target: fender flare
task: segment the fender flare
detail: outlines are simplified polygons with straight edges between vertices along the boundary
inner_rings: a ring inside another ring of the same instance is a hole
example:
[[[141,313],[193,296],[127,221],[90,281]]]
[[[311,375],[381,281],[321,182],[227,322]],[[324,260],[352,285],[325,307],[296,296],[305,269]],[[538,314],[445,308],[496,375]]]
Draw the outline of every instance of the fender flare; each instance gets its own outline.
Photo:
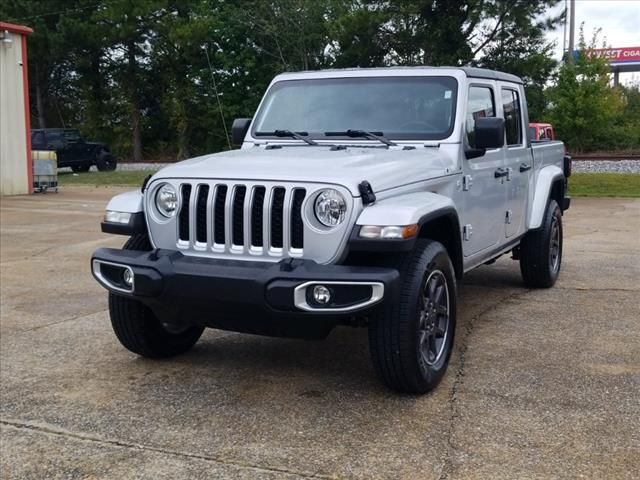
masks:
[[[143,203],[143,195],[139,188],[138,190],[130,191],[114,196],[108,203],[106,209],[108,210],[121,212],[134,213],[144,212]]]
[[[562,169],[554,165],[550,165],[542,168],[537,176],[533,197],[529,211],[528,230],[540,228],[546,210],[549,197],[553,184],[559,179],[564,179],[564,173]]]
[[[462,245],[459,222],[458,213],[454,203],[451,198],[430,192],[416,192],[382,200],[365,208],[356,222],[351,235],[349,246],[352,251],[389,252],[408,251],[414,248],[418,236],[407,239],[381,240],[377,239],[364,239],[359,237],[359,230],[362,225],[376,225],[381,226],[418,224],[422,231],[422,226],[430,222],[446,218],[452,225],[452,238],[449,238],[450,257],[458,278],[462,276]],[[444,233],[439,231],[434,233],[434,238],[441,241],[445,239],[437,238]]]
[[[450,214],[452,212],[457,216],[457,211],[451,198],[431,192],[415,192],[382,200],[365,208],[356,221],[356,226],[367,225],[376,225],[380,226],[422,224],[446,212]]]
[[[101,225],[102,232],[106,233],[124,235],[130,236],[136,234],[147,232],[142,191],[138,190],[126,192],[115,196],[108,202],[106,210],[132,214],[128,224],[120,223],[115,223],[103,221]]]

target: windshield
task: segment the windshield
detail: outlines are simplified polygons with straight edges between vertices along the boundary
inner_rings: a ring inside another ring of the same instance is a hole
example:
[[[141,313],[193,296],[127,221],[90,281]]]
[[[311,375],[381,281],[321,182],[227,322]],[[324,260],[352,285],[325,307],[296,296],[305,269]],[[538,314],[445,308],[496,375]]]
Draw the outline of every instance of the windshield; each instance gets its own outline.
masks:
[[[252,134],[282,130],[303,132],[313,138],[329,138],[324,133],[360,130],[379,133],[390,139],[423,140],[435,140],[447,138],[453,130],[457,92],[457,81],[452,77],[433,77],[370,77],[325,79],[287,80],[278,82],[271,87],[256,117]]]
[[[67,141],[72,142],[77,142],[81,139],[80,134],[78,130],[72,129],[65,129],[64,132],[64,136]]]

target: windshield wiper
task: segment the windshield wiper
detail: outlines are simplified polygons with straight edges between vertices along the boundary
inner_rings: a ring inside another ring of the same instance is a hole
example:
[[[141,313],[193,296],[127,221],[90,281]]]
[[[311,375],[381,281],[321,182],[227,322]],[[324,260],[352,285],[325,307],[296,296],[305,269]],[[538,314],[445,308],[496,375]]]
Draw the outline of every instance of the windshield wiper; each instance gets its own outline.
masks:
[[[281,129],[270,132],[255,132],[255,136],[265,136],[288,137],[293,138],[304,142],[310,145],[316,146],[319,145],[318,143],[308,137],[308,132],[295,132],[288,130],[279,130]]]
[[[345,131],[339,132],[324,132],[325,136],[346,136],[354,138],[358,137],[363,138],[374,139],[388,146],[397,146],[397,144],[384,137],[382,132],[371,132],[363,130],[356,130],[350,129]]]

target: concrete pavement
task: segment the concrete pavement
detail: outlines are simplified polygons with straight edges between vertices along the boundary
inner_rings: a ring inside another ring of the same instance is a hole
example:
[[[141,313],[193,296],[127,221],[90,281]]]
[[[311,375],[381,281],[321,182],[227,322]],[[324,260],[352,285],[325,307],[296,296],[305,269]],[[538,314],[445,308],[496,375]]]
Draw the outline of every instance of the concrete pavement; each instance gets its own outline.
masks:
[[[208,330],[192,351],[173,360],[153,361],[137,357],[120,347],[109,324],[105,291],[94,282],[89,271],[89,254],[99,246],[120,246],[125,238],[100,234],[99,224],[106,202],[117,190],[102,188],[65,188],[58,194],[5,198],[0,200],[0,477],[4,479],[43,478],[279,478],[637,478],[640,459],[640,200],[623,199],[575,199],[565,218],[565,249],[561,276],[555,289],[531,291],[523,288],[517,263],[506,258],[470,273],[461,286],[456,346],[447,375],[435,393],[418,398],[396,395],[379,384],[370,365],[365,329],[336,329],[324,343],[265,338]]]

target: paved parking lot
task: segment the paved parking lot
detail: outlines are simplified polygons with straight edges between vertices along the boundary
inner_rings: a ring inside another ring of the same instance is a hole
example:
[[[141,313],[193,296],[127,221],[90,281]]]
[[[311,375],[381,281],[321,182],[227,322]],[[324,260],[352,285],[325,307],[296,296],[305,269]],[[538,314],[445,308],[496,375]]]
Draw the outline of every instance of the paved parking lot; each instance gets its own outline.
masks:
[[[119,246],[125,239],[101,234],[98,226],[106,202],[116,189],[67,188],[57,194],[1,199],[0,447],[2,479],[45,478],[152,478],[428,478],[637,478],[640,461],[640,200],[619,199],[577,199],[565,218],[565,255],[560,279],[555,289],[534,291],[523,289],[517,263],[506,258],[468,274],[462,286],[456,347],[446,378],[436,392],[420,398],[390,394],[377,380],[370,365],[365,329],[336,329],[324,343],[265,338],[208,330],[193,351],[174,360],[154,361],[139,358],[122,349],[110,329],[105,293],[89,274],[89,255],[97,246]]]

